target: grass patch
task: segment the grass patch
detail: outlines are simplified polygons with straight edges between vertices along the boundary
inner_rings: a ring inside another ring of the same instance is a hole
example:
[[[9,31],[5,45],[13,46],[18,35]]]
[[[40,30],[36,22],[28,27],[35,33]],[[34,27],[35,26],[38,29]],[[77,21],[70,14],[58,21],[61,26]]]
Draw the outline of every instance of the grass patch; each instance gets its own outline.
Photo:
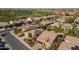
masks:
[[[13,17],[3,16],[0,18],[0,22],[8,22],[13,20],[15,18]]]

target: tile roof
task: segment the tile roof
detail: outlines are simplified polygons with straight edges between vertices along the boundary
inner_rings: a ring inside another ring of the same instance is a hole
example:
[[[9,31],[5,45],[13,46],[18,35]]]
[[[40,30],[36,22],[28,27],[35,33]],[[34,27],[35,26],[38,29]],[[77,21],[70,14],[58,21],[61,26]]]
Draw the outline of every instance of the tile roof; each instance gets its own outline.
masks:
[[[52,44],[53,40],[54,41],[58,34],[52,31],[45,31],[41,33],[37,39],[39,41],[43,43],[47,43],[46,42],[50,44]]]
[[[79,46],[79,38],[74,37],[70,36],[66,36],[64,40],[64,42],[62,42],[58,48],[58,50],[71,50],[73,48],[71,47]]]

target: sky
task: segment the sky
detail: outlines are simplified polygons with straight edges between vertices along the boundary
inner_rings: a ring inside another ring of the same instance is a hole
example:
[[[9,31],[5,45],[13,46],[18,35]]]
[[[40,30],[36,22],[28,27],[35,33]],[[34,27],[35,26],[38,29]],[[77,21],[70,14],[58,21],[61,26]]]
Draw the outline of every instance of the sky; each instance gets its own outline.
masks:
[[[79,0],[0,0],[0,7],[3,8],[7,8],[5,7],[10,8],[78,8],[79,2]]]

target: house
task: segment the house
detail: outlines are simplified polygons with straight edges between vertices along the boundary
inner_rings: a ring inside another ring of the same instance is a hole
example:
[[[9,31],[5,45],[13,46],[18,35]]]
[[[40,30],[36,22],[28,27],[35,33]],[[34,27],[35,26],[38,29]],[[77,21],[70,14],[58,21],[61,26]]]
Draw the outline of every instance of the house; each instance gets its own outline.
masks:
[[[20,27],[22,31],[23,32],[36,28],[38,27],[36,25],[26,24],[27,25],[23,25]]]
[[[79,24],[79,18],[76,18],[74,21],[74,23]]]
[[[78,30],[79,30],[79,26],[78,24],[75,28]]]
[[[32,19],[33,18],[29,17],[28,16],[27,21],[32,21]]]
[[[28,34],[31,33],[32,34],[32,38],[36,38],[35,39],[43,32],[43,29],[34,29],[26,32],[24,32],[24,35],[28,38],[29,38]]]
[[[58,48],[58,50],[79,50],[79,38],[74,37],[70,36],[66,36],[64,40],[60,45]]]
[[[33,20],[37,21],[41,19],[41,17],[34,17]]]
[[[25,21],[19,20],[15,20],[11,22],[14,22],[12,24],[15,26],[20,26],[25,23],[23,22]]]
[[[51,24],[55,22],[54,20],[45,20],[47,21],[42,21],[41,23],[42,25],[46,25]]]
[[[56,22],[50,25],[49,26],[55,27],[53,26],[59,27],[64,24],[62,23]]]
[[[27,24],[23,24],[22,26],[17,29],[21,29],[21,35],[25,35],[26,32],[36,28],[38,27],[35,25]]]
[[[64,23],[66,17],[59,17],[61,18],[57,18],[56,21],[62,23]]]
[[[73,29],[73,26],[70,24],[64,24],[60,27],[63,29]]]
[[[50,47],[52,43],[56,38],[58,35],[58,33],[56,33],[53,31],[43,31],[37,38],[37,42],[41,44],[42,48],[40,49],[45,49]]]

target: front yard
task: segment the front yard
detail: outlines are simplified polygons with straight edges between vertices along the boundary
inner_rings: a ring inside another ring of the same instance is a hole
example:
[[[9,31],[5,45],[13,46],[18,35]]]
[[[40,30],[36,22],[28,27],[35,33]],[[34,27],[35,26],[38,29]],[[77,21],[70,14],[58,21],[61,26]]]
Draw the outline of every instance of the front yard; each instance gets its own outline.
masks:
[[[35,38],[32,37],[31,33],[27,33],[28,31],[26,33],[29,35],[25,36],[24,33],[21,33],[21,30],[16,28],[13,32],[14,32],[14,34],[26,43],[30,46],[33,47],[35,44]],[[28,36],[28,37],[27,38],[27,36]]]

